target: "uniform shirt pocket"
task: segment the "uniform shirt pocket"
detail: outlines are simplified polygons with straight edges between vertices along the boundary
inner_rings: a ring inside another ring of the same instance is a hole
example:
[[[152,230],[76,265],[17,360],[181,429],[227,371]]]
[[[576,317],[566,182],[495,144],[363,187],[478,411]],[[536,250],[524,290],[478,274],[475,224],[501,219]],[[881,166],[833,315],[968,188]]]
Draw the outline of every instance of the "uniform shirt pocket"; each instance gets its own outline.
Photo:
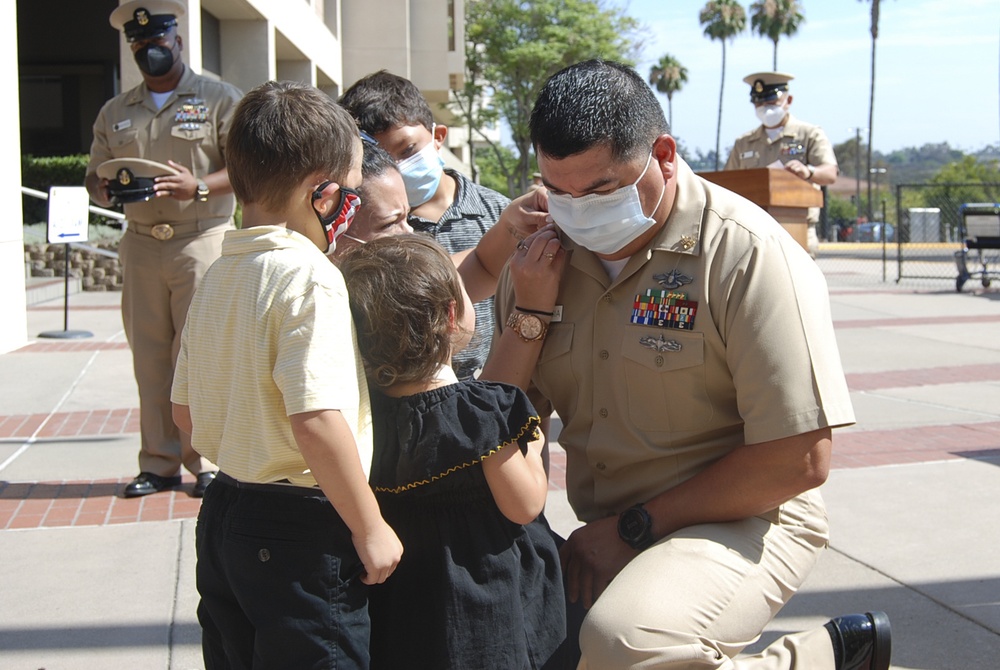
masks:
[[[109,142],[111,155],[117,158],[136,157],[142,155],[139,150],[138,135],[138,131],[134,130],[128,130],[124,131],[118,131],[111,134]]]
[[[707,390],[704,356],[704,337],[702,333],[640,326],[628,326],[622,346],[623,369],[627,387],[629,416],[634,425],[641,430],[672,432],[705,429],[713,414],[713,409]]]
[[[558,408],[575,408],[578,386],[572,365],[571,354],[574,332],[574,324],[557,322],[550,324],[536,368],[535,383],[539,391]],[[568,384],[567,380],[575,380]],[[557,392],[562,389],[562,394]]]
[[[176,124],[171,127],[171,136],[176,140],[187,142],[195,142],[199,143],[211,136],[211,129],[207,123],[200,123],[198,124]]]

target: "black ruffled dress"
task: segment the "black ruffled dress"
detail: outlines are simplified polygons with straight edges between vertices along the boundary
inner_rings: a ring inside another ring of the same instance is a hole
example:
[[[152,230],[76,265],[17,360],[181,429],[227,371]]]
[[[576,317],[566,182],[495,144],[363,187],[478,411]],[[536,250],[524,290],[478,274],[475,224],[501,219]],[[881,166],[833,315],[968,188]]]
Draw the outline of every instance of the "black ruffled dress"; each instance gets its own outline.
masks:
[[[557,547],[543,516],[524,526],[509,521],[495,505],[481,466],[482,459],[502,448],[519,448],[523,451],[536,432],[539,419],[527,396],[515,386],[490,382],[468,381],[401,398],[391,398],[372,388],[375,454],[370,478],[384,517],[399,536],[405,552],[395,572],[384,584],[371,587],[369,607],[372,621],[371,670],[431,669],[514,670],[545,667],[565,637],[565,605]]]

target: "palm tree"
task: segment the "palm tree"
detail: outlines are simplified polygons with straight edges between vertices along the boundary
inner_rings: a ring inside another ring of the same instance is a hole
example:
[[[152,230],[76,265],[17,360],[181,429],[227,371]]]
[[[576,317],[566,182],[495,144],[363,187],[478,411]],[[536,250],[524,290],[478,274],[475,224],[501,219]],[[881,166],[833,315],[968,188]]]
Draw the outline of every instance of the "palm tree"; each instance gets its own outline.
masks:
[[[704,34],[713,40],[719,40],[722,44],[722,68],[715,154],[715,171],[719,170],[719,158],[723,99],[725,76],[726,54],[726,41],[732,39],[746,28],[746,13],[743,7],[735,0],[711,0],[700,10],[699,21],[704,27]]]
[[[870,30],[872,38],[871,57],[870,93],[869,110],[867,157],[867,217],[870,222],[873,218],[872,187],[872,155],[873,139],[872,130],[874,113],[873,109],[874,105],[876,65],[876,45],[878,34],[878,26],[880,7],[880,0],[869,0],[871,4],[871,19]]]
[[[649,82],[657,91],[666,95],[668,99],[668,125],[673,133],[672,112],[672,95],[681,89],[688,79],[688,70],[670,54],[666,54],[650,69]]]
[[[759,0],[750,5],[751,15],[751,30],[761,36],[769,38],[773,43],[773,69],[777,71],[777,51],[779,39],[783,35],[791,37],[796,32],[805,19],[801,11],[801,3],[797,0]]]

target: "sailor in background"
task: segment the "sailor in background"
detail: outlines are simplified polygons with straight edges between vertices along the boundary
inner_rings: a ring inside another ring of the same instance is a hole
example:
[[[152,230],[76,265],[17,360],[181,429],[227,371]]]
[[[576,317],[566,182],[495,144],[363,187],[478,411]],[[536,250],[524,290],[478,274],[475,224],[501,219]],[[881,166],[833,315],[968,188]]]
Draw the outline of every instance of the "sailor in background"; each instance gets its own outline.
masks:
[[[775,72],[759,72],[746,76],[743,81],[751,86],[750,97],[761,125],[737,139],[725,166],[725,170],[760,168],[772,166],[778,161],[788,171],[817,187],[834,183],[839,171],[832,145],[821,128],[801,121],[791,115],[789,109],[793,100],[789,85],[792,75]],[[819,208],[810,208],[808,218],[808,250],[814,259],[818,250],[818,239],[816,228],[819,216]]]
[[[140,402],[141,446],[138,475],[124,488],[125,497],[138,497],[180,485],[182,466],[197,477],[192,496],[201,497],[215,475],[216,467],[191,449],[189,436],[180,434],[171,417],[170,391],[180,336],[192,296],[204,272],[220,254],[224,231],[232,228],[235,205],[224,160],[224,148],[231,116],[243,93],[231,85],[195,74],[182,60],[183,42],[177,30],[177,19],[185,13],[185,5],[177,0],[135,0],[118,6],[110,16],[111,26],[124,32],[144,82],[106,102],[96,119],[85,183],[93,201],[103,207],[122,202],[128,224],[119,249],[123,270],[122,316],[131,349]],[[115,163],[98,169],[112,159],[143,159],[136,162]]]

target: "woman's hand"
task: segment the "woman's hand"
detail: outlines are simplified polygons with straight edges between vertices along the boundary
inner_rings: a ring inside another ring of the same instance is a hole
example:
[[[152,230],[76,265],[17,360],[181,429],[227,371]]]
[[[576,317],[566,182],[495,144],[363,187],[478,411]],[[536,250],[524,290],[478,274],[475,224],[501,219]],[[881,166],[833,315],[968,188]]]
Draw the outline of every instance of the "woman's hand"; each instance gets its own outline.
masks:
[[[550,224],[529,235],[519,242],[509,262],[511,276],[515,293],[515,305],[526,310],[552,312],[558,294],[559,284],[568,254],[562,247],[555,225]]]

